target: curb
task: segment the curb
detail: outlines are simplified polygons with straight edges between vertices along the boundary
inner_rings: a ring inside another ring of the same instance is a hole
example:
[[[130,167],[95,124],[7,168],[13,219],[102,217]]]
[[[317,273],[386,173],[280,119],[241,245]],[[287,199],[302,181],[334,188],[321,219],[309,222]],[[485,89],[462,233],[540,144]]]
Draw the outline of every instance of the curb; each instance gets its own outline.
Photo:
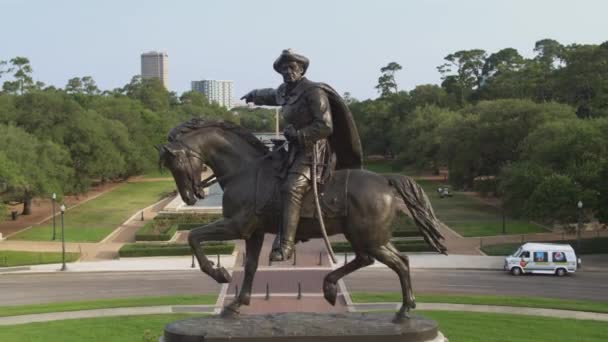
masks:
[[[27,266],[14,266],[16,267],[12,267],[0,268],[0,273],[9,273],[13,272],[26,271],[31,269],[31,267]]]

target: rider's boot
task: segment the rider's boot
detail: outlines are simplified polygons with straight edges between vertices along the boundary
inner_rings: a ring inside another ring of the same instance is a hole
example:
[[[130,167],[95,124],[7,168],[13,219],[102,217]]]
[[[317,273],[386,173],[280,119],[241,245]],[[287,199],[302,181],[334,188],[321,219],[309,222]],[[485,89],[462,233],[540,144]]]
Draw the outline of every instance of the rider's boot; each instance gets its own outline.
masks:
[[[279,246],[273,250],[270,256],[270,261],[283,261],[288,260],[292,257],[294,250],[295,238],[297,227],[299,222],[303,196],[310,186],[307,178],[301,175],[293,174],[289,174],[286,192],[284,192],[284,204],[282,216],[281,239]]]

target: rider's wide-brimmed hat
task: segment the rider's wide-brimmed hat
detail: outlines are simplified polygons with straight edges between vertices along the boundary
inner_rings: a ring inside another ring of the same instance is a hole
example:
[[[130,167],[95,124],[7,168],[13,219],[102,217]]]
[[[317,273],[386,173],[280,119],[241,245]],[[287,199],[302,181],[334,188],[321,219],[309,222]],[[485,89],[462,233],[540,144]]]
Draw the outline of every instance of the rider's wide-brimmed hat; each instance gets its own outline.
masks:
[[[287,49],[282,51],[281,55],[277,58],[273,64],[274,70],[280,73],[280,66],[284,63],[294,61],[300,63],[303,67],[303,74],[305,74],[310,62],[308,58],[302,55],[296,53],[291,49]]]

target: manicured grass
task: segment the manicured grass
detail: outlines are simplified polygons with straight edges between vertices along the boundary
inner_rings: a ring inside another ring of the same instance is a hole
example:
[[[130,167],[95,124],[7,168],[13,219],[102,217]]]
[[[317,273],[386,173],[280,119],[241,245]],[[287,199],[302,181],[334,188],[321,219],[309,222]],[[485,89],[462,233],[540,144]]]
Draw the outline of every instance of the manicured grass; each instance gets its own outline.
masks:
[[[440,331],[452,342],[527,342],[531,341],[538,342],[571,341],[598,342],[606,341],[608,334],[608,323],[606,322],[518,315],[485,313],[434,311],[416,311],[415,314],[420,314],[427,318],[433,319],[438,322]]]
[[[0,317],[55,312],[60,312],[99,309],[126,307],[158,306],[163,305],[212,305],[216,303],[217,299],[217,295],[186,295],[174,296],[152,297],[139,297],[125,298],[109,299],[90,301],[80,301],[29,305],[13,306],[0,306]]]
[[[441,332],[452,342],[521,342],[533,341],[537,342],[568,341],[603,342],[608,332],[608,323],[604,322],[501,314],[464,312],[422,311],[417,310],[415,314],[437,321]],[[4,342],[15,342],[19,341],[40,342],[110,341],[114,342],[149,341],[158,341],[166,323],[195,316],[183,314],[155,315],[112,317],[57,321],[10,326],[3,326],[0,330],[0,340]]]
[[[173,179],[172,176],[171,172],[169,170],[165,169],[162,171],[157,168],[156,168],[144,172],[142,176],[144,177],[142,178],[166,178]]]
[[[461,304],[488,305],[526,307],[554,309],[608,313],[608,302],[577,300],[568,300],[551,298],[533,297],[501,296],[464,296],[442,295],[416,295],[416,301],[420,303],[440,303]],[[353,302],[359,303],[398,302],[402,300],[401,294],[396,292],[375,293],[361,292],[354,292],[350,294]]]
[[[9,326],[3,326],[0,330],[0,341],[7,342],[19,342],[23,341],[34,342],[70,342],[93,341],[130,342],[136,341],[149,342],[156,342],[163,333],[165,325],[173,321],[197,316],[184,314],[165,314],[161,315],[150,315],[92,318],[73,320],[65,320]]]
[[[422,180],[417,181],[423,188],[429,197],[438,218],[452,229],[464,237],[502,235],[502,214],[501,210],[474,198],[459,192],[454,192],[452,197],[440,198],[436,188],[449,186],[445,183]],[[544,228],[536,224],[521,220],[516,220],[506,217],[506,234],[522,234],[542,232],[547,232]]]
[[[0,267],[7,267],[29,265],[43,264],[62,263],[62,253],[50,252],[38,252],[16,251],[0,251]],[[65,253],[66,262],[72,262],[78,260],[80,257],[80,253]]]
[[[600,238],[581,239],[581,247],[577,249],[577,242],[575,239],[548,241],[544,241],[545,243],[568,244],[573,247],[578,255],[595,254],[601,254],[608,253],[608,237],[598,237]],[[511,255],[523,244],[519,243],[509,243],[507,244],[502,244],[485,246],[481,249],[488,255],[502,256]]]
[[[64,218],[65,222],[65,241],[70,242],[96,242],[100,241],[137,211],[154,203],[164,197],[175,188],[174,183],[169,181],[161,181],[159,182],[149,182],[127,183],[119,186],[111,191],[70,210],[66,211]],[[13,236],[9,239],[18,240],[50,241],[52,237],[52,220],[44,224],[29,229]],[[57,237],[60,237],[61,224],[59,215],[56,219],[57,229]]]

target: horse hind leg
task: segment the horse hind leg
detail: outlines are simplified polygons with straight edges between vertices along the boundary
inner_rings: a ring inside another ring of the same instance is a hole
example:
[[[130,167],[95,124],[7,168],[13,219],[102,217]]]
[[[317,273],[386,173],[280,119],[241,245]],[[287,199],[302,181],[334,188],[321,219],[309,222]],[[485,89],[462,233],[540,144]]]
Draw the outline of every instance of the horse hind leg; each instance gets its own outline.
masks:
[[[374,258],[383,263],[393,270],[398,275],[402,291],[402,306],[395,316],[394,322],[398,323],[409,317],[409,311],[415,307],[415,303],[412,294],[411,285],[409,281],[409,269],[400,255],[392,245],[390,242],[388,244],[374,248],[369,250],[369,252]]]
[[[351,261],[339,268],[331,272],[325,276],[323,285],[323,289],[324,297],[331,305],[335,305],[337,296],[337,288],[336,284],[338,280],[347,275],[359,269],[372,264],[374,261],[370,256],[362,254],[357,254],[355,259]]]
[[[217,241],[232,240],[241,238],[239,231],[236,226],[234,220],[228,219],[222,219],[196,229],[194,229],[189,232],[188,239],[189,244],[199,264],[201,271],[210,276],[219,283],[228,283],[231,281],[231,277],[227,270],[224,267],[214,268],[212,263],[207,257],[203,251],[201,244],[204,241]]]
[[[401,254],[391,242],[387,246],[394,254],[398,255],[405,265],[407,270],[406,274],[407,280],[406,280],[409,285],[408,288],[408,294],[407,298],[409,299],[411,309],[415,309],[416,308],[416,304],[415,297],[413,291],[411,279],[410,275],[411,271],[409,260],[408,256]]]

